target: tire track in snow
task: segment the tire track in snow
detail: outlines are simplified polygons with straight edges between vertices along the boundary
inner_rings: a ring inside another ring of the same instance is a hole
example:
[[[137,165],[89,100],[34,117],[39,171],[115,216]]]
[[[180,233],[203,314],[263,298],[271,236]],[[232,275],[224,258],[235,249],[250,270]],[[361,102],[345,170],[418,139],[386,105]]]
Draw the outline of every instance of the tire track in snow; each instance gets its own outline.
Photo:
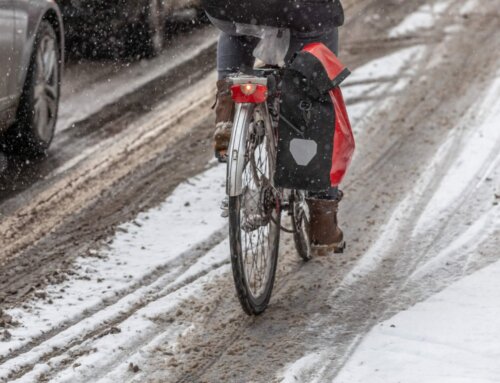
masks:
[[[91,300],[100,288],[93,287],[94,282],[73,280],[74,288],[69,281],[62,303],[56,300],[59,287],[49,288],[48,295],[54,299],[53,305],[46,304],[40,309],[36,307],[40,304],[35,302],[34,313],[11,310],[12,317],[29,327],[12,330],[11,342],[0,344],[3,355],[0,379],[20,378],[36,366],[70,353],[79,355],[78,350],[97,337],[126,320],[152,302],[161,301],[210,273],[213,268],[220,268],[228,263],[225,252],[214,261],[197,267],[201,258],[219,245],[227,236],[227,227],[225,221],[218,217],[219,213],[216,207],[224,191],[223,184],[225,172],[222,167],[215,167],[179,187],[161,208],[140,215],[137,220],[120,228],[111,248],[102,252],[101,257],[80,260],[80,269],[84,269],[84,278],[89,271],[94,278],[106,280],[115,286],[101,298],[87,305],[80,304],[75,310],[70,307],[77,298],[77,294],[82,294],[84,300]],[[45,310],[45,317],[51,319],[46,327],[36,331],[31,342],[27,341],[30,336],[29,322],[35,320],[43,322],[44,314],[39,312]],[[132,274],[139,270],[129,283],[127,275],[115,282],[117,269]],[[193,234],[189,229],[196,226],[198,230]],[[51,313],[57,309],[57,319]],[[115,261],[116,266],[109,265]]]
[[[193,381],[202,381],[206,380],[210,381],[210,377],[215,378],[214,373],[218,373],[219,379],[230,379],[224,370],[221,370],[217,367],[220,362],[224,367],[227,364],[223,362],[233,359],[234,351],[227,352],[222,350],[222,355],[219,353],[211,359],[207,359],[200,362],[199,358],[194,358],[194,361],[183,361],[187,364],[183,370],[185,372],[179,372],[183,378],[171,377],[170,381],[178,381],[182,382]],[[422,48],[418,47],[409,49],[395,60],[388,58],[387,61],[395,62],[391,70],[397,73],[401,71],[405,73],[406,69],[410,68],[412,59],[416,60],[420,55]],[[298,281],[296,276],[290,275],[297,271],[295,267],[294,270],[278,277],[274,296],[276,301],[281,301],[280,296],[289,292],[291,284],[300,285],[304,282]],[[400,91],[405,88],[400,84],[386,83],[377,89],[380,93],[377,103],[373,103],[368,109],[372,108],[373,110],[377,111],[392,107],[391,98],[384,98],[384,91],[389,91],[394,87],[399,87]],[[238,342],[245,343],[244,340],[228,338],[226,343],[220,344],[216,343],[221,339],[214,339],[212,346],[216,345],[224,350],[228,348],[234,348],[238,349]],[[385,151],[382,151],[382,157],[387,159],[396,154],[396,151],[401,143],[401,139],[397,139],[395,143],[391,144]],[[366,65],[371,71],[367,71],[372,79],[381,73],[385,73],[385,68],[382,64],[381,67]],[[354,71],[354,81],[363,85],[365,75],[360,78],[360,73]],[[364,139],[373,139],[373,131],[368,134],[364,131],[358,133],[366,138]],[[359,89],[353,89],[348,92],[351,96],[357,93],[364,93]],[[366,177],[362,178],[364,180],[374,178],[373,174],[366,174]],[[409,81],[411,77],[403,75],[402,81]],[[360,117],[360,114],[355,112],[352,116],[355,119]],[[377,156],[375,163],[384,164]],[[189,367],[190,364],[196,364],[195,370]],[[383,127],[379,126],[374,129],[382,131]],[[245,327],[243,325],[240,331],[246,331]],[[379,64],[383,63],[385,59],[381,59]],[[362,126],[368,125],[364,120]],[[372,164],[368,168],[373,167],[377,167]],[[282,304],[279,309],[283,309]],[[240,363],[239,368],[243,367]]]
[[[154,156],[182,134],[189,134],[186,125],[195,124],[202,119],[203,114],[194,114],[194,110],[207,110],[212,101],[212,89],[213,79],[211,75],[196,85],[197,91],[194,95],[190,87],[179,93],[179,99],[163,104],[148,118],[133,123],[134,128],[110,140],[110,146],[100,152],[50,187],[34,197],[27,206],[23,206],[11,215],[4,218],[0,224],[0,238],[5,241],[0,258],[0,262],[5,262],[6,258],[11,257],[54,230],[64,222],[64,216],[75,215],[88,204],[97,198],[102,191],[111,187],[115,182],[138,166]],[[44,226],[39,225],[39,220],[43,218]]]
[[[221,243],[226,238],[227,226],[216,232],[209,239],[198,244],[199,250],[191,249],[181,254],[171,262],[161,266],[140,280],[134,281],[133,285],[125,289],[113,291],[115,297],[107,298],[97,306],[84,308],[81,316],[77,316],[38,337],[34,337],[29,343],[4,355],[0,359],[0,371],[9,369],[9,364],[15,365],[18,369],[17,358],[23,359],[29,353],[43,345],[48,351],[51,347],[54,351],[45,353],[44,351],[31,358],[32,362],[28,365],[23,366],[16,374],[10,375],[9,379],[17,378],[30,371],[36,364],[46,362],[69,351],[94,338],[102,336],[111,328],[119,324],[144,307],[152,300],[158,300],[174,293],[208,274],[211,269],[200,272],[181,282],[176,281],[193,266],[200,257]],[[228,264],[228,260],[212,265],[215,269]],[[76,327],[83,323],[87,324],[83,330]],[[59,337],[64,338],[62,344],[67,343],[66,347],[59,343]],[[0,380],[4,379],[5,375],[0,375]],[[51,340],[55,343],[54,347],[50,344]]]
[[[372,255],[351,265],[350,272],[330,299],[331,313],[336,313],[333,318],[314,317],[314,327],[322,327],[320,323],[325,323],[325,331],[315,345],[315,351],[327,349],[328,358],[320,361],[316,366],[316,371],[324,371],[301,377],[306,381],[317,379],[321,381],[331,381],[351,353],[347,350],[354,350],[359,341],[359,336],[365,334],[378,319],[391,315],[393,310],[399,310],[424,295],[433,292],[432,288],[416,293],[415,289],[401,292],[409,275],[413,271],[422,255],[414,252],[408,238],[414,225],[436,188],[432,178],[438,175],[442,161],[432,161],[438,169],[429,169],[427,176],[421,172],[429,188],[422,191],[416,190],[416,195],[410,196],[416,185],[413,176],[410,184],[404,190],[404,197],[409,190],[410,198],[403,197],[396,210],[391,210],[389,222],[393,224],[380,229],[383,237],[376,237],[374,242],[380,245],[363,254]],[[480,81],[470,85],[465,94],[459,93],[462,98],[452,97],[458,109],[465,103],[469,103],[462,111],[475,107],[469,101],[479,99],[485,92],[488,70],[495,67],[495,55],[485,59],[476,57],[473,63],[467,58],[469,71],[481,65],[484,71],[478,77]],[[430,64],[423,66],[417,76],[423,76],[431,65],[440,72],[446,69],[452,71],[452,65],[440,64],[430,58],[439,47],[429,47],[427,57],[422,60]],[[426,120],[417,125],[437,124],[440,114],[444,114],[451,101],[449,97],[441,107],[442,113],[433,109],[422,117]],[[448,90],[448,95],[458,93],[450,93],[449,84],[444,81],[453,79],[448,75],[434,73],[435,84],[431,84],[427,91],[439,90],[438,84],[444,83],[443,88]],[[415,113],[425,113],[425,109],[415,103],[414,113],[403,119],[403,126],[407,126],[419,117]],[[460,43],[460,34],[448,36],[445,40],[451,53]],[[380,165],[386,166],[391,161],[397,160],[396,154],[401,155],[401,151],[405,144],[404,140]],[[456,113],[445,120],[445,127],[455,128],[460,125],[460,114]],[[446,154],[451,156],[452,139],[448,138],[447,147],[442,149],[441,158],[448,167],[449,161]],[[482,36],[491,36],[488,31],[496,28],[494,19],[490,19],[481,32]],[[390,184],[391,178],[386,179],[374,167],[371,177]],[[356,189],[368,182],[355,176],[352,185],[356,185]],[[438,290],[447,284],[452,278],[440,280],[440,286],[432,286]],[[393,105],[394,114],[398,115],[398,111],[410,110],[400,106]],[[495,38],[485,38],[491,49],[496,43]],[[407,164],[396,163],[395,170],[404,169]],[[461,48],[463,52],[472,47],[473,43]],[[425,105],[429,98],[421,98],[421,103]],[[417,92],[407,89],[408,96]],[[407,142],[413,138],[411,134],[406,137]],[[420,159],[429,160],[423,153]],[[352,277],[359,271],[359,278]],[[350,199],[357,199],[351,193]],[[416,83],[412,88],[420,88]],[[477,201],[470,201],[473,206]],[[457,62],[464,58],[456,58]],[[425,169],[425,163],[421,168]],[[409,103],[411,98],[407,97]]]
[[[344,267],[340,267],[332,272],[333,267],[328,267],[328,263],[341,264],[340,260],[322,261],[327,267],[321,271],[321,260],[303,267],[304,269],[318,271],[317,275],[309,279],[297,280],[302,276],[299,269],[298,275],[284,273],[286,280],[282,280],[273,301],[273,305],[264,319],[250,321],[242,320],[237,329],[232,333],[228,330],[217,329],[212,322],[226,323],[221,320],[229,315],[228,308],[237,310],[237,304],[228,305],[227,301],[233,301],[232,294],[228,294],[230,281],[226,281],[223,291],[219,291],[219,297],[225,298],[226,305],[221,304],[215,307],[220,311],[214,310],[209,317],[202,314],[195,316],[198,320],[207,322],[200,324],[199,332],[209,332],[205,336],[218,336],[211,333],[219,330],[223,333],[217,338],[219,342],[214,344],[218,347],[216,356],[207,356],[197,359],[202,359],[202,371],[194,375],[200,380],[204,378],[208,379],[218,374],[219,381],[226,367],[235,371],[244,367],[248,356],[252,357],[248,362],[258,366],[264,371],[251,371],[256,380],[263,379],[268,381],[270,376],[276,372],[276,364],[265,358],[267,353],[271,354],[272,349],[279,352],[279,361],[286,361],[293,353],[287,355],[287,350],[279,350],[280,347],[294,349],[298,353],[302,353],[311,344],[306,344],[299,338],[311,336],[311,342],[316,336],[321,338],[323,329],[319,323],[313,323],[317,332],[309,331],[309,327],[301,328],[295,324],[292,328],[299,330],[297,334],[287,334],[296,336],[290,342],[277,344],[268,349],[257,347],[244,339],[249,336],[256,333],[261,336],[260,342],[271,342],[276,341],[275,335],[280,332],[279,321],[274,320],[273,316],[279,316],[275,309],[282,310],[285,315],[290,314],[287,319],[291,321],[302,314],[299,308],[287,307],[290,303],[289,292],[304,289],[304,285],[315,283],[319,281],[329,281],[337,276],[342,274],[345,269],[349,269],[353,264],[349,263]],[[385,286],[371,285],[372,279],[383,279],[383,282],[398,284],[399,280],[385,279],[388,275],[382,270],[376,270],[369,273],[366,278],[353,286],[353,291],[333,302],[330,302],[331,306],[324,319],[331,321],[325,325],[331,333],[325,334],[325,341],[339,346],[336,350],[336,355],[348,355],[351,347],[356,347],[358,337],[364,333],[365,328],[376,321],[378,316],[384,315],[384,309],[388,304]],[[395,137],[390,144],[383,143],[380,150],[373,153],[383,153],[384,159],[377,162],[378,156],[367,156],[363,159],[369,161],[374,158],[376,165],[370,165],[374,174],[367,174],[366,178],[355,183],[362,188],[367,187],[364,191],[353,192],[349,198],[353,202],[347,201],[345,208],[352,209],[353,215],[361,211],[356,209],[355,202],[359,201],[361,205],[366,197],[367,203],[372,203],[370,192],[379,197],[377,186],[383,181],[392,181],[391,173],[396,172],[399,176],[404,175],[404,171],[390,168],[387,164],[391,161],[400,160],[403,154],[405,139],[415,139],[415,145],[422,143],[407,131],[401,132],[395,129],[397,124],[390,120],[387,124],[393,127],[389,133]],[[393,204],[397,205],[398,201],[404,201],[406,191],[413,188],[395,184],[402,188],[391,193],[394,200],[384,206],[388,208],[388,217],[394,209]],[[383,126],[366,134],[365,141],[372,141],[372,145],[381,144],[383,140],[379,137],[385,133],[385,127]],[[167,381],[177,373],[181,371],[181,366],[171,365],[164,369],[168,372],[158,381]],[[414,98],[413,105],[418,110],[414,112],[412,108],[399,105],[401,114],[406,113],[410,114],[423,113],[427,109],[417,108],[419,98]],[[369,303],[361,309],[357,305],[364,303],[363,299],[368,292],[381,298],[381,302]],[[367,232],[363,243],[353,245],[353,254],[348,254],[353,260],[355,252],[362,251],[364,244],[369,243],[372,232]],[[313,310],[308,318],[315,317],[325,312],[318,310],[318,306],[314,306],[315,302],[301,302],[306,307],[302,310],[306,311],[311,306]],[[337,360],[332,363],[323,364],[325,374],[331,374],[335,367],[343,364],[342,360]],[[352,217],[354,227],[363,227],[364,215],[357,217]],[[263,333],[267,336],[257,332],[268,322],[271,330],[276,332]],[[325,296],[325,291],[318,290],[312,299],[321,301]],[[405,270],[394,265],[394,258],[387,272],[397,272]],[[235,355],[233,346],[245,348],[240,350],[241,355]],[[197,360],[192,354],[186,353],[186,358],[189,364],[190,359]],[[202,300],[211,300],[213,293],[201,297]],[[409,257],[407,253],[402,256],[401,262],[407,261]],[[112,364],[111,369],[124,367],[123,363],[118,365]],[[405,169],[411,169],[407,163],[398,164]],[[400,227],[400,236],[404,237],[405,227]],[[384,213],[379,213],[376,217],[381,220],[385,217]],[[171,356],[167,355],[157,360],[166,359],[171,360]],[[191,336],[189,331],[186,336],[188,344]],[[401,122],[401,128],[406,129],[407,125]],[[286,322],[287,328],[295,323]],[[165,366],[160,364],[155,367],[160,369]],[[147,380],[148,375],[142,375],[143,380]],[[109,335],[112,339],[119,334]],[[421,101],[424,105],[433,103]],[[49,376],[56,376],[52,370]],[[394,253],[399,249],[395,245]],[[401,254],[392,254],[393,258]],[[189,377],[185,377],[184,381],[189,381]],[[407,148],[411,149],[411,145],[407,144]],[[126,379],[134,379],[129,375]],[[110,379],[115,375],[109,374]],[[376,177],[385,177],[383,180]],[[392,258],[388,253],[387,258]],[[172,371],[172,376],[167,374]],[[245,354],[249,350],[251,354]],[[363,282],[368,282],[363,286]],[[418,75],[423,74],[419,71]],[[220,301],[215,300],[216,304]],[[443,77],[447,78],[445,73]],[[122,379],[117,381],[126,381]],[[266,363],[258,363],[263,361]]]

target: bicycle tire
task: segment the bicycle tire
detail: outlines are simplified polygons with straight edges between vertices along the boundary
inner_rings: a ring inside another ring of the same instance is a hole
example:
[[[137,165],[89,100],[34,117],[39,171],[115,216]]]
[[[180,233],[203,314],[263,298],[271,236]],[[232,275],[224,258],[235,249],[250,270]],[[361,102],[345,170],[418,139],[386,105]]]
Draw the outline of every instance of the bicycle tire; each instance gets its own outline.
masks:
[[[241,219],[240,215],[241,209],[241,196],[229,198],[229,211],[230,247],[232,270],[237,295],[240,303],[244,311],[249,315],[259,315],[263,313],[268,306],[272,293],[274,285],[278,256],[280,231],[279,226],[276,229],[276,237],[272,246],[270,255],[271,263],[267,283],[263,293],[256,297],[250,291],[244,268],[244,258],[241,240],[241,229],[240,225]],[[280,217],[277,222],[279,225]]]
[[[294,244],[298,254],[303,261],[308,262],[312,257],[312,245],[310,239],[310,221],[306,207],[305,196],[301,196],[299,192],[294,190],[291,195],[290,208],[293,231]]]
[[[265,130],[256,128],[262,120],[254,121],[255,115],[252,108],[237,114],[234,126],[247,132],[244,140],[245,154],[240,153],[234,161],[245,159],[242,165],[242,171],[238,173],[238,180],[232,179],[232,183],[239,183],[242,187],[239,195],[229,197],[228,207],[230,248],[232,268],[236,291],[243,310],[249,315],[258,315],[265,311],[269,303],[274,285],[279,248],[281,221],[281,207],[280,198],[272,184],[272,175],[274,171],[269,137]],[[233,168],[231,156],[228,165],[228,169]],[[233,132],[233,140],[237,134]]]

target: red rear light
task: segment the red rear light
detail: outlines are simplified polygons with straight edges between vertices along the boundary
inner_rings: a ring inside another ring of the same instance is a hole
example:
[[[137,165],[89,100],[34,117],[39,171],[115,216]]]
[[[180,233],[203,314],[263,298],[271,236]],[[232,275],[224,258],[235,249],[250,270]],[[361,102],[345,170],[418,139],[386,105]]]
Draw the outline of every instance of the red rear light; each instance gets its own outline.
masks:
[[[268,93],[268,89],[267,86],[259,84],[252,84],[248,83],[246,84],[236,84],[231,87],[231,91],[232,99],[237,103],[262,103],[266,101]]]

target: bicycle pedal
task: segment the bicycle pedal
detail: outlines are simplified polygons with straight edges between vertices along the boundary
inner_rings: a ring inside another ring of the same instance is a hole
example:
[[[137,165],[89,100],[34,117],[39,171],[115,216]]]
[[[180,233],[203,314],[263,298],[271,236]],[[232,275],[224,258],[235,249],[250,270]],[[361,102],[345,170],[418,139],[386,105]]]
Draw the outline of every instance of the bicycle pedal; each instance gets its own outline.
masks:
[[[229,198],[226,196],[220,203],[220,209],[223,210],[227,210],[229,206]]]
[[[227,196],[221,201],[220,206],[221,211],[222,209],[221,216],[223,218],[228,218],[229,214],[229,210],[228,212],[229,206],[229,199]]]

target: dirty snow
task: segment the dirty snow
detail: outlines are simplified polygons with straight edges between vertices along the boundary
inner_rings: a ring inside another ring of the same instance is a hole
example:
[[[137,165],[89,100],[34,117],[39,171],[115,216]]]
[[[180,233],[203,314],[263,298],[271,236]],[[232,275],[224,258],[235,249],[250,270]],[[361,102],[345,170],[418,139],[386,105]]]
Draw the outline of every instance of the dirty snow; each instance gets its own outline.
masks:
[[[352,74],[343,84],[342,91],[349,108],[349,114],[355,133],[360,133],[356,130],[363,124],[358,123],[368,115],[373,108],[374,102],[381,102],[380,108],[391,104],[397,96],[408,84],[416,73],[413,63],[419,60],[425,50],[423,46],[417,46],[406,48],[370,62],[355,70]],[[398,81],[394,81],[396,77]]]
[[[460,255],[460,257],[468,256],[475,253],[478,245],[484,242],[500,228],[500,209],[496,208],[492,208],[477,219],[469,226],[465,232],[461,233],[429,260],[419,267],[410,275],[410,279],[416,280],[423,277],[428,273],[441,268],[445,268],[447,264],[454,261]]]
[[[389,218],[380,229],[377,239],[363,255],[361,258],[351,270],[343,279],[342,283],[336,291],[332,292],[332,297],[336,294],[338,289],[343,289],[350,284],[355,283],[360,278],[366,275],[379,266],[387,250],[397,241],[401,223],[405,221],[408,217],[414,214],[415,202],[419,200],[424,194],[426,189],[435,178],[442,163],[446,156],[452,149],[452,142],[450,136],[443,143],[430,160],[425,170],[413,184],[413,188],[407,195],[396,207],[392,212]]]
[[[108,248],[92,251],[89,257],[81,258],[75,264],[76,275],[64,284],[47,288],[47,299],[34,301],[26,308],[16,308],[6,312],[22,325],[11,330],[12,337],[9,341],[0,343],[0,356],[5,356],[21,348],[34,339],[43,339],[45,333],[67,326],[65,330],[21,356],[3,363],[0,368],[0,379],[24,365],[34,363],[55,348],[63,348],[72,341],[92,332],[100,324],[110,322],[152,295],[161,297],[163,292],[174,286],[180,286],[190,278],[208,273],[213,267],[220,266],[226,253],[216,246],[217,252],[209,252],[182,273],[182,262],[172,263],[180,256],[185,256],[203,246],[203,241],[224,242],[226,221],[219,216],[218,203],[224,195],[225,167],[216,166],[180,185],[161,206],[141,214],[132,222],[122,225]],[[129,329],[148,328],[152,325],[137,314],[129,320],[136,321]],[[151,284],[144,283],[147,277],[171,264],[172,268]],[[168,312],[168,304],[159,299],[160,311]],[[120,295],[124,297],[107,307],[102,307]],[[45,368],[41,364],[33,373],[39,373]],[[168,302],[176,302],[169,295]],[[106,352],[106,346],[101,351]]]
[[[498,98],[500,91],[500,77],[496,78],[485,97],[478,101],[476,105],[472,105],[468,118],[464,119],[464,124],[453,131],[454,137],[454,145],[460,149],[459,154],[450,166],[446,169],[446,173],[442,175],[439,186],[433,195],[417,224],[413,236],[421,235],[445,214],[447,210],[460,203],[461,198],[468,190],[476,188],[484,184],[485,177],[492,171],[491,164],[498,161],[500,141],[500,102]]]
[[[224,193],[225,168],[219,165],[180,185],[160,207],[141,214],[132,222],[122,225],[111,243],[105,249],[98,249],[75,263],[76,275],[62,285],[49,287],[45,300],[33,301],[26,307],[8,311],[22,325],[12,330],[12,340],[0,344],[0,356],[5,356],[35,340],[40,345],[0,366],[0,378],[26,365],[37,365],[17,382],[29,382],[56,368],[59,372],[51,378],[56,382],[77,382],[81,381],[120,382],[129,379],[128,363],[140,365],[161,346],[175,353],[175,337],[190,330],[190,324],[168,322],[180,303],[202,293],[204,284],[228,271],[228,250],[226,221],[220,218],[217,206]],[[500,382],[500,369],[497,362],[500,355],[500,328],[498,324],[500,289],[500,263],[496,263],[451,286],[440,293],[383,323],[378,324],[361,343],[334,382],[338,383],[351,382]],[[481,101],[478,125],[467,124],[455,128],[428,162],[428,166],[406,196],[399,203],[381,228],[378,238],[344,279],[341,289],[378,267],[384,253],[393,243],[400,225],[415,209],[414,203],[437,176],[443,163],[454,151],[457,141],[464,144],[462,153],[453,160],[434,197],[429,202],[415,231],[415,237],[447,211],[467,188],[480,186],[498,162],[500,107],[497,101],[500,90],[497,80],[485,101]],[[425,47],[408,48],[369,63],[354,72],[344,88],[346,99],[353,104],[349,110],[354,123],[367,115],[377,101],[377,110],[389,105],[408,84],[415,72],[414,62],[422,57]],[[499,209],[495,208],[485,213],[434,258],[420,267],[413,277],[418,278],[429,271],[440,267],[458,252],[473,253],[476,243],[470,240],[490,236],[500,224]],[[280,377],[285,382],[317,381],[323,361],[339,357],[324,349],[306,355],[285,367]],[[444,12],[449,2],[439,2],[422,7],[390,32],[392,38],[432,26],[436,17]],[[91,334],[104,323],[112,323],[125,313],[129,316],[120,319],[118,332]],[[62,356],[50,357],[50,353],[57,348],[69,348]],[[64,330],[44,342],[46,334],[65,326]],[[108,371],[108,375],[98,381],[99,371]],[[193,256],[199,247],[205,250],[202,256]],[[140,370],[134,377],[139,381],[143,376]],[[360,336],[351,345],[358,346]]]
[[[472,12],[477,8],[479,4],[478,0],[469,0],[462,6],[460,10],[460,14],[464,15]]]
[[[415,214],[415,203],[419,201],[426,190],[438,177],[441,183],[421,215],[413,232],[412,237],[417,239],[433,228],[435,222],[439,222],[446,212],[458,202],[468,188],[473,188],[483,183],[486,176],[493,169],[490,165],[498,160],[498,150],[500,143],[500,104],[497,97],[500,92],[500,79],[496,79],[484,98],[471,107],[470,120],[462,126],[451,131],[446,139],[430,160],[425,170],[415,182],[412,190],[396,207],[387,221],[382,227],[375,243],[369,248],[356,265],[344,278],[343,285],[355,282],[359,277],[367,274],[376,268],[380,263],[385,253],[397,239],[397,234],[400,229],[400,224],[410,216]],[[481,219],[461,237],[455,241],[462,246],[469,242],[470,247],[479,242],[479,236],[471,237],[479,229],[482,233]],[[458,155],[446,169],[445,175],[441,170],[445,166],[449,155],[456,152],[457,146],[457,136],[461,133],[458,145]],[[489,215],[483,221],[489,224],[497,221]],[[439,257],[429,262],[439,262]],[[443,250],[443,257],[447,254],[447,250]],[[486,237],[492,230],[488,230],[485,234]]]
[[[388,37],[395,38],[412,33],[422,29],[431,28],[435,25],[436,19],[445,12],[449,5],[449,1],[440,1],[432,4],[426,4],[422,6],[415,12],[406,17],[399,25],[390,30]]]
[[[500,325],[498,321],[500,314],[500,262],[498,262],[452,285],[438,294],[406,311],[402,312],[373,328],[336,378],[333,383],[379,382],[388,383],[402,382],[407,383],[452,383],[492,383],[500,381],[500,341]]]
[[[500,296],[500,263],[497,263],[455,284],[423,303],[375,327],[365,339],[334,382],[338,383],[351,382],[445,382],[498,382],[500,378],[500,368],[498,364],[500,327],[497,320],[499,313],[498,303]],[[487,176],[491,175],[498,160],[498,149],[500,142],[500,105],[498,98],[500,83],[497,79],[492,85],[485,97],[472,106],[471,121],[452,131],[436,155],[432,165],[428,167],[428,172],[435,172],[452,147],[456,149],[456,137],[462,134],[459,141],[459,154],[448,167],[432,199],[427,206],[413,235],[416,239],[444,216],[445,211],[458,202],[461,194],[483,185]],[[480,243],[494,235],[500,226],[500,211],[498,206],[493,206],[476,220],[462,233],[428,261],[418,268],[409,278],[417,279],[453,261],[458,255],[470,257]],[[379,254],[383,253],[383,247],[378,240],[349,274],[353,278],[376,267]],[[390,224],[397,225],[408,206],[403,203],[396,210],[381,234],[380,240],[389,245],[391,236]],[[416,189],[423,185],[417,182]]]
[[[294,383],[306,381],[310,383],[316,383],[317,380],[313,378],[317,370],[317,365],[321,363],[327,356],[325,353],[318,352],[307,355],[295,362],[285,367],[283,375],[281,377],[281,383]]]
[[[376,382],[392,383],[431,382],[452,383],[500,382],[500,368],[498,362],[500,354],[500,327],[498,323],[500,294],[500,261],[493,265],[463,279],[422,303],[374,327],[364,340],[355,339],[353,346],[360,345],[334,380],[335,383]],[[486,180],[497,179],[495,174],[499,163],[500,129],[500,105],[498,98],[500,83],[497,74],[483,97],[471,106],[468,118],[451,130],[405,198],[399,203],[381,228],[376,240],[344,278],[332,296],[379,266],[400,232],[401,226],[415,210],[425,191],[436,179],[440,180],[435,193],[421,214],[420,222],[413,231],[412,240],[418,240],[453,208],[460,204],[459,195],[484,187]],[[496,235],[500,226],[500,207],[489,205],[467,228],[416,269],[408,280],[419,279],[459,257],[470,259],[476,253],[478,245]],[[315,376],[323,376],[320,369],[334,357],[332,350],[320,349],[285,367],[281,375],[287,381],[301,381],[300,376],[306,377],[304,381],[314,381]]]
[[[80,258],[75,263],[76,274],[62,285],[49,286],[45,300],[35,300],[26,307],[7,311],[22,325],[11,330],[12,339],[0,344],[0,356],[6,356],[35,340],[41,344],[31,350],[7,361],[0,368],[0,379],[27,365],[36,365],[17,382],[30,382],[55,368],[61,371],[51,379],[57,382],[75,382],[93,380],[93,371],[111,371],[101,382],[121,381],[129,373],[127,367],[130,362],[141,366],[145,356],[160,344],[169,344],[174,348],[174,339],[185,328],[170,325],[169,329],[159,330],[154,318],[175,310],[176,305],[197,293],[206,279],[227,270],[226,265],[229,261],[225,219],[220,218],[219,203],[225,192],[225,166],[216,166],[180,185],[161,206],[141,214],[133,221],[121,226],[110,244],[104,248],[92,250],[88,257]],[[383,67],[389,67],[394,75],[414,57],[421,52],[420,48],[411,48],[368,64],[355,73],[354,79],[360,80],[349,87],[348,95],[364,95],[362,80],[386,73]],[[183,262],[175,262],[181,257],[200,247],[200,243],[207,240],[217,242],[214,248],[195,260],[187,269],[183,269]],[[100,339],[98,334],[80,342],[80,339],[98,330],[103,323],[112,323],[127,311],[132,313],[125,321],[119,321],[119,332],[107,334]],[[350,112],[352,118],[360,118],[360,110],[369,110],[372,100],[358,102],[361,109]],[[55,349],[64,349],[73,343],[77,344],[60,355],[46,358]],[[124,356],[120,350],[134,350],[136,344],[143,345],[136,353]],[[144,282],[160,270],[163,274],[151,283]],[[56,335],[44,340],[44,334],[56,331]],[[74,360],[74,367],[64,368],[69,359]]]

